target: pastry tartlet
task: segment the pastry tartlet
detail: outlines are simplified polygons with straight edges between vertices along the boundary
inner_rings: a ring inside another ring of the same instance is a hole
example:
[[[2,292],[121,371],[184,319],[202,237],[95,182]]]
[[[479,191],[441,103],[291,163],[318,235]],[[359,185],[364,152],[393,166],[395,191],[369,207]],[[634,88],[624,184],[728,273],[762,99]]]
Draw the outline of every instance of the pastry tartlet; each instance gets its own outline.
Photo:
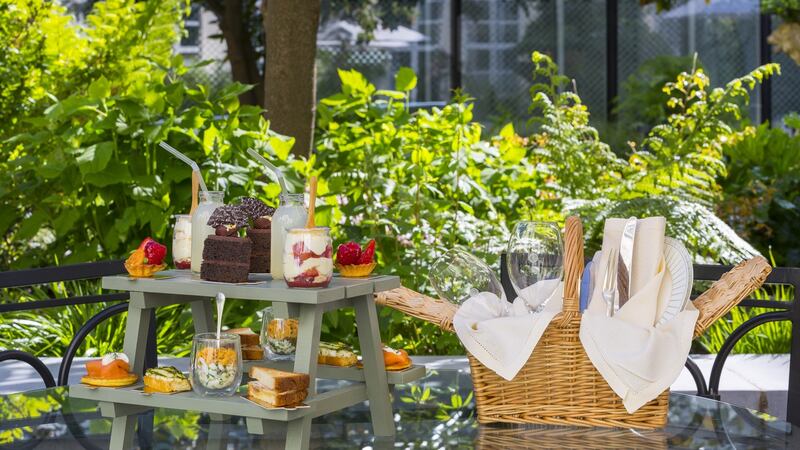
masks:
[[[105,387],[119,387],[128,386],[134,383],[138,380],[138,376],[134,374],[130,373],[130,367],[128,357],[123,353],[111,353],[106,355],[101,359],[89,361],[85,365],[87,372],[87,376],[81,378],[81,382],[90,386]]]

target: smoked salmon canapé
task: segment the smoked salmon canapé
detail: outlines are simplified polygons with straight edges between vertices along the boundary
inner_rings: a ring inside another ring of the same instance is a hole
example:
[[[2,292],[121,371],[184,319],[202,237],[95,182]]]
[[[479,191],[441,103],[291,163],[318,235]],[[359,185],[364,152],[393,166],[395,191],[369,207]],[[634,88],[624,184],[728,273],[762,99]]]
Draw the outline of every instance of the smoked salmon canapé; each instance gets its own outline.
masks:
[[[123,353],[109,353],[101,359],[89,361],[85,365],[87,372],[87,376],[81,378],[81,382],[92,386],[107,387],[119,387],[131,385],[137,381],[138,377],[137,375],[130,373],[130,367],[128,357]]]

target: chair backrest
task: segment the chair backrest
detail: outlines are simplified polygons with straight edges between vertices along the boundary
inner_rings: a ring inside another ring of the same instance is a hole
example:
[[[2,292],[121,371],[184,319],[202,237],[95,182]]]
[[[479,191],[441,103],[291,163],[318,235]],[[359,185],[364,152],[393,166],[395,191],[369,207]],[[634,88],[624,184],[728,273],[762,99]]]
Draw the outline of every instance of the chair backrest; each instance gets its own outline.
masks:
[[[57,382],[55,384],[52,375],[40,359],[26,352],[15,349],[0,351],[0,362],[7,360],[16,360],[26,362],[35,369],[47,387],[67,384],[70,365],[80,346],[88,334],[103,321],[126,310],[126,304],[130,294],[125,293],[110,293],[62,298],[52,298],[26,302],[0,303],[0,314],[9,312],[34,310],[46,308],[109,302],[114,303],[91,318],[80,328],[70,343],[62,359]],[[57,282],[96,279],[111,275],[125,273],[124,260],[107,261],[13,271],[0,272],[0,288],[10,289]],[[155,321],[151,320],[152,327],[148,344],[148,367],[155,358]]]
[[[790,353],[790,364],[787,403],[787,420],[793,424],[800,426],[800,327],[800,307],[797,302],[797,297],[800,293],[800,268],[777,267],[772,269],[764,284],[769,285],[787,285],[793,287],[793,298],[789,301],[770,298],[765,299],[747,298],[738,304],[742,307],[759,307],[774,310],[754,316],[740,325],[728,336],[715,357],[708,385],[709,396],[719,400],[719,387],[722,370],[727,359],[736,344],[750,331],[765,323],[779,321],[790,321],[792,331]],[[732,267],[719,265],[694,265],[694,281],[716,281]]]

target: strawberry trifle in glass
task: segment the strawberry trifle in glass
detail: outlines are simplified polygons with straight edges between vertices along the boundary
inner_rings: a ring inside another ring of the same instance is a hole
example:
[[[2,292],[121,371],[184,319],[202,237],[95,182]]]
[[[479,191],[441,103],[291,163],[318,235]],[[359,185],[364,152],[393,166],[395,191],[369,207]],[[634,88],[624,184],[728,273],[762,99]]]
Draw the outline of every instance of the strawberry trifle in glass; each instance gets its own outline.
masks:
[[[332,242],[330,235],[330,229],[326,227],[316,227],[314,228],[295,228],[288,230],[285,243],[283,261],[284,277],[288,287],[312,288],[327,287],[333,275]]]

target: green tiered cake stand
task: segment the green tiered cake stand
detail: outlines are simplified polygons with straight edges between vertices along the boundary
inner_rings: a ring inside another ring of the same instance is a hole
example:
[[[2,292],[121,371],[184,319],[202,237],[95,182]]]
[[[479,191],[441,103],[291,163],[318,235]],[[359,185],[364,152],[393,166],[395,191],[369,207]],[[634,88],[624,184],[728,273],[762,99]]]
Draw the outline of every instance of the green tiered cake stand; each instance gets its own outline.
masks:
[[[249,433],[264,434],[271,421],[287,422],[286,449],[306,449],[309,445],[312,419],[365,401],[369,402],[374,435],[378,437],[393,437],[395,431],[388,385],[407,383],[425,376],[425,366],[413,366],[403,371],[386,373],[373,294],[401,286],[396,276],[373,276],[361,279],[334,278],[326,289],[289,289],[283,280],[273,280],[268,276],[250,275],[258,283],[246,284],[211,283],[194,278],[189,271],[167,271],[159,273],[161,278],[136,279],[121,275],[102,278],[103,289],[130,291],[124,351],[129,357],[132,371],[141,377],[144,371],[145,345],[152,309],[175,304],[190,304],[196,333],[215,331],[215,323],[212,319],[212,300],[220,291],[229,299],[271,301],[279,315],[299,318],[295,362],[256,361],[255,364],[310,374],[309,397],[303,402],[310,407],[290,410],[262,408],[238,395],[230,397],[202,397],[192,392],[172,394],[143,394],[141,382],[125,388],[96,388],[78,384],[70,387],[71,397],[98,401],[102,415],[113,419],[110,450],[127,449],[132,447],[136,415],[153,408],[164,408],[205,412],[215,421],[224,420],[225,416],[244,416]],[[348,307],[354,307],[363,368],[318,367],[317,360],[322,315],[326,311]],[[316,394],[316,378],[347,380],[356,382],[345,387]],[[244,372],[254,362],[246,362]]]

